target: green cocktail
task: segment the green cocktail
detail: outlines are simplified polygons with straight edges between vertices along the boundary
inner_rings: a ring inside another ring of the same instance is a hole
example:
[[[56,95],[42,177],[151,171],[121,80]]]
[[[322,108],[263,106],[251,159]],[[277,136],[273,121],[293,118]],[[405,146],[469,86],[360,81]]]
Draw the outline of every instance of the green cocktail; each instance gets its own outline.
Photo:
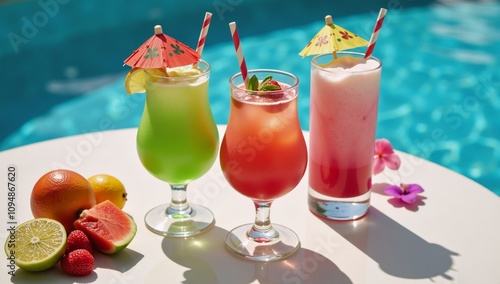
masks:
[[[169,71],[169,76],[159,76],[147,72],[145,87],[146,91],[146,99],[145,106],[137,134],[137,148],[140,159],[145,168],[154,176],[170,184],[172,189],[172,202],[152,209],[145,217],[146,224],[150,230],[161,235],[185,237],[196,234],[210,227],[215,223],[212,213],[207,209],[198,205],[188,205],[186,198],[186,189],[188,183],[200,177],[210,169],[216,159],[218,150],[218,131],[210,107],[208,96],[209,73],[210,67],[206,62],[200,60],[196,69],[174,70]]]

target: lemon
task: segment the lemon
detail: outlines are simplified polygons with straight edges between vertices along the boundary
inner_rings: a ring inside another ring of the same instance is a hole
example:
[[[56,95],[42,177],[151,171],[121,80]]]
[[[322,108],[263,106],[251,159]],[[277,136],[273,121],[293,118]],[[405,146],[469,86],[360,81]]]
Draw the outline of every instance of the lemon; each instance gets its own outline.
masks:
[[[13,230],[7,239],[4,247],[8,259],[14,258],[17,266],[28,271],[40,271],[48,269],[54,266],[61,258],[65,252],[67,236],[64,226],[58,221],[46,218],[38,218],[24,222]]]
[[[122,210],[127,200],[127,193],[125,188],[122,182],[114,176],[106,174],[98,174],[91,177],[87,179],[93,188],[96,201],[96,205],[106,200],[109,200]]]
[[[187,76],[198,75],[202,73],[201,70],[195,68],[190,65],[186,65],[188,66],[184,66],[173,68],[171,68],[167,69],[168,76],[171,77],[178,77]]]
[[[130,70],[125,79],[125,87],[127,94],[141,93],[145,93],[145,81],[147,75],[145,71],[147,70],[150,74],[160,76],[167,76],[165,69],[150,69],[134,68]]]

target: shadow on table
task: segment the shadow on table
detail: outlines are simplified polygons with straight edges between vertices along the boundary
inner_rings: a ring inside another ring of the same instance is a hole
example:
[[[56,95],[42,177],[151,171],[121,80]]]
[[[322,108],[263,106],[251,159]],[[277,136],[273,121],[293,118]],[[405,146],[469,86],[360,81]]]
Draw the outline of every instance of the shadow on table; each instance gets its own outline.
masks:
[[[426,279],[441,276],[449,280],[454,279],[446,273],[453,267],[453,261],[452,256],[457,256],[458,254],[447,249],[441,245],[430,243],[418,236],[372,206],[369,211],[366,217],[360,220],[349,222],[339,222],[323,220],[326,224],[379,264],[380,268],[385,272],[394,276],[409,279]]]
[[[333,262],[317,252],[302,248],[293,255],[281,261],[261,262],[248,261],[232,255],[225,249],[224,240],[228,232],[218,227],[214,227],[211,231],[199,236],[183,239],[165,238],[162,243],[162,249],[168,258],[180,265],[187,268],[183,276],[185,280],[181,283],[231,283],[235,284],[246,283],[295,283],[331,283],[334,278],[336,283],[347,284],[352,282]],[[161,272],[164,277],[168,277],[167,265],[163,268],[159,267],[155,268],[154,279],[159,279]]]
[[[99,277],[95,271],[86,276],[71,276],[61,270],[59,263],[57,265],[41,273],[37,272],[29,272],[18,268],[14,276],[11,277],[12,283],[45,283],[58,284],[73,283],[77,282],[82,283],[99,283]],[[95,260],[95,268],[102,268],[109,269],[114,278],[115,282],[121,279],[123,273],[129,270],[137,264],[144,256],[136,251],[127,248],[122,251],[113,255],[107,255],[94,251],[93,253]]]

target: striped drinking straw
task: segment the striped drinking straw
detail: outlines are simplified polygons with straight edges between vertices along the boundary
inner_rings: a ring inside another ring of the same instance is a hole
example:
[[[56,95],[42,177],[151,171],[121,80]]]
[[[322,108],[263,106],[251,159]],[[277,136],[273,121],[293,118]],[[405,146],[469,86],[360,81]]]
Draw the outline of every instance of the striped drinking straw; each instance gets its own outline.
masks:
[[[248,85],[248,72],[245,60],[243,54],[242,48],[240,43],[240,39],[238,33],[235,22],[231,22],[229,25],[232,37],[236,52],[243,80],[244,80],[244,85],[246,89]]]
[[[378,17],[368,45],[367,51],[366,52],[364,58],[368,58],[372,55],[376,42],[386,14],[387,10],[381,7]]]
[[[200,56],[201,57],[203,50],[205,44],[206,38],[210,24],[211,18],[212,18],[212,14],[208,12],[206,12],[199,38],[198,43],[196,50],[196,51]]]

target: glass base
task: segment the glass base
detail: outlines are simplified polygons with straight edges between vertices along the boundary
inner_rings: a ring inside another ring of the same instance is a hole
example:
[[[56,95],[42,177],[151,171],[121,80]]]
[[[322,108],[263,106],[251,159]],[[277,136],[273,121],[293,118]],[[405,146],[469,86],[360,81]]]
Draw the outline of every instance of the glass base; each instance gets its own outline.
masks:
[[[193,236],[204,232],[213,227],[215,223],[214,215],[210,210],[200,205],[194,204],[190,204],[191,209],[192,209],[190,214],[168,214],[167,211],[170,204],[163,204],[152,209],[147,213],[144,219],[147,228],[154,233],[164,236],[173,237],[184,237]]]
[[[360,219],[366,215],[370,206],[370,191],[360,196],[349,198],[338,198],[326,196],[317,192],[309,186],[308,200],[309,208],[311,212],[320,217],[332,220],[340,220],[344,221]]]
[[[227,249],[238,256],[246,259],[258,261],[271,261],[285,258],[296,252],[300,247],[300,242],[298,236],[289,228],[279,225],[272,225],[277,233],[277,236],[271,239],[256,241],[249,237],[249,232],[252,228],[253,224],[247,224],[238,227],[229,232],[226,237],[225,244]]]

